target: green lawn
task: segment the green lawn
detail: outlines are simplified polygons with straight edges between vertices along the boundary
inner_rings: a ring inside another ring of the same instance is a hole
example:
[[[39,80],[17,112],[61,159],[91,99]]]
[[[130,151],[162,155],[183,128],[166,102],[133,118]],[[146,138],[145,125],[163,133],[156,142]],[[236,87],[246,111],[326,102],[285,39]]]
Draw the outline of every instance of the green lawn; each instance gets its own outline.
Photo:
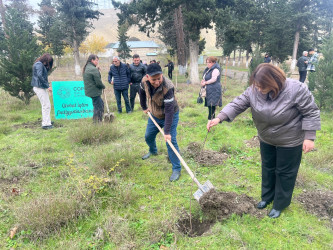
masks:
[[[55,120],[56,129],[43,131],[40,127],[41,107],[35,96],[28,107],[0,90],[0,249],[20,248],[25,249],[158,249],[162,246],[173,249],[333,249],[332,222],[308,212],[297,199],[300,194],[310,191],[333,192],[332,144],[333,138],[333,114],[322,111],[322,131],[318,132],[317,151],[304,155],[292,203],[282,214],[280,218],[274,220],[267,217],[260,219],[247,214],[241,216],[233,215],[227,220],[215,222],[209,230],[199,237],[188,237],[177,230],[177,223],[182,216],[190,214],[194,220],[205,221],[209,216],[202,212],[199,205],[192,195],[197,189],[184,169],[179,181],[170,184],[171,165],[167,160],[167,150],[161,135],[157,136],[158,156],[142,161],[140,157],[148,151],[144,138],[147,117],[139,108],[138,100],[133,114],[116,114],[115,123],[93,126],[91,119],[79,120]],[[232,123],[225,123],[212,129],[205,144],[205,150],[219,151],[224,150],[230,156],[222,165],[203,167],[185,154],[190,143],[196,142],[202,145],[206,136],[207,108],[196,103],[199,87],[185,84],[180,78],[176,95],[181,109],[178,130],[178,142],[184,159],[200,181],[210,180],[218,191],[233,192],[250,196],[259,201],[261,180],[259,148],[246,146],[245,140],[250,140],[257,134],[249,111],[242,114]],[[246,86],[228,79],[228,88],[223,101],[224,105],[244,90]],[[52,76],[52,80],[70,79],[70,73],[58,68]],[[106,90],[110,98],[111,110],[116,110],[115,99],[109,84]],[[17,231],[12,240],[9,236],[10,230],[17,227]],[[265,211],[269,211],[271,204]]]

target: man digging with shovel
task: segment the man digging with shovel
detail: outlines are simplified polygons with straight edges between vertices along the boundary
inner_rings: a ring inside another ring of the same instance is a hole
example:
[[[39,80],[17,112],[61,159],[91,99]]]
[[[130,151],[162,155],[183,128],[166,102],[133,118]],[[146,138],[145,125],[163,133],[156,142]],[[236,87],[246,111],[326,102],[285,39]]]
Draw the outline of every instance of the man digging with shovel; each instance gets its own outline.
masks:
[[[157,63],[153,63],[147,66],[147,75],[142,80],[139,93],[140,95],[140,103],[144,113],[150,113],[159,126],[163,128],[164,126],[164,137],[165,141],[170,140],[179,153],[179,150],[176,137],[177,135],[177,127],[179,119],[179,108],[174,95],[174,84],[163,76],[161,67]],[[149,117],[145,135],[146,142],[149,147],[149,152],[141,158],[144,160],[148,159],[152,155],[157,155],[156,136],[159,131],[150,117]],[[181,174],[181,168],[180,161],[169,145],[166,142],[169,158],[172,164],[172,174],[169,180],[174,181],[178,180]]]

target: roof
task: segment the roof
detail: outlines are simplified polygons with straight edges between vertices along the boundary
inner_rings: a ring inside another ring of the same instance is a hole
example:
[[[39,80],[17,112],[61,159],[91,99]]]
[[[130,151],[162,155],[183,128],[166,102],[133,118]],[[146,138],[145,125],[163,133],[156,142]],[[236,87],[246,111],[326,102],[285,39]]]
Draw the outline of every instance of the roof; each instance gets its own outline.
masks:
[[[153,41],[127,41],[127,45],[131,48],[159,48],[159,45],[157,44]],[[119,46],[119,42],[116,42],[113,47],[110,48],[117,49]]]
[[[157,56],[157,53],[148,53],[145,55],[150,56]]]
[[[116,44],[114,43],[110,43],[104,48],[114,48],[112,47]]]

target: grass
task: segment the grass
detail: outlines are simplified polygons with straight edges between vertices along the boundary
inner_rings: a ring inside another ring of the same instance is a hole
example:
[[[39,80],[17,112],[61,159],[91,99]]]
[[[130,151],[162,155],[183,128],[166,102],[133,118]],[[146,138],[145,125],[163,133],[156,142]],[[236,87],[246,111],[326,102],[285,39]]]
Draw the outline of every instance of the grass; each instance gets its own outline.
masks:
[[[239,216],[234,215],[227,220],[215,223],[211,229],[200,237],[186,237],[177,230],[176,223],[182,215],[191,213],[193,217],[203,221],[206,217],[192,195],[197,189],[184,169],[178,182],[170,183],[171,166],[167,159],[167,152],[164,139],[157,135],[158,156],[142,161],[140,157],[148,151],[144,138],[147,116],[142,113],[137,100],[135,110],[132,114],[117,114],[114,123],[94,126],[91,119],[79,120],[55,120],[57,128],[45,131],[40,128],[40,103],[34,97],[28,107],[2,91],[0,95],[0,216],[0,249],[47,249],[159,249],[164,247],[183,249],[258,249],[333,249],[332,229],[328,220],[320,220],[309,212],[294,198],[290,207],[285,210],[279,219],[273,221],[267,217],[258,219],[249,215]],[[180,119],[178,129],[178,143],[185,160],[201,181],[210,180],[218,190],[247,195],[259,200],[261,177],[259,149],[246,147],[244,142],[257,134],[249,111],[242,114],[232,123],[225,123],[213,129],[207,138],[204,149],[227,153],[229,157],[223,165],[204,167],[187,157],[185,151],[190,143],[196,142],[202,145],[206,135],[207,108],[196,103],[199,87],[185,84],[185,78],[178,81],[177,98],[180,108]],[[316,143],[317,151],[304,155],[300,171],[300,182],[295,189],[295,197],[302,193],[303,189],[333,191],[333,177],[332,160],[333,114],[322,111],[322,131],[318,132]],[[246,86],[228,78],[227,89],[223,98],[223,106],[243,91]],[[71,79],[69,70],[59,68],[51,76],[51,80]],[[111,110],[117,110],[111,87],[107,84],[107,93]],[[9,231],[15,227],[19,228],[14,239],[9,239]],[[13,188],[19,192],[13,194]]]

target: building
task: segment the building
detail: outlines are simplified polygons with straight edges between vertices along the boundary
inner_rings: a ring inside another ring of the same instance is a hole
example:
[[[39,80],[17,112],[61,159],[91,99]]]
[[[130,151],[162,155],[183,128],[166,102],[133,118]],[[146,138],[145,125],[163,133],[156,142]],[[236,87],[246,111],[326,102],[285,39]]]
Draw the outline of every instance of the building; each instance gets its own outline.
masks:
[[[138,54],[143,62],[145,62],[149,63],[150,60],[157,59],[157,57],[160,46],[153,41],[128,41],[127,44],[132,51],[131,52],[132,56],[134,54]],[[101,57],[106,56],[118,56],[118,54],[117,50],[119,47],[119,42],[115,42],[117,43],[111,43],[106,46],[106,52],[101,55]]]

